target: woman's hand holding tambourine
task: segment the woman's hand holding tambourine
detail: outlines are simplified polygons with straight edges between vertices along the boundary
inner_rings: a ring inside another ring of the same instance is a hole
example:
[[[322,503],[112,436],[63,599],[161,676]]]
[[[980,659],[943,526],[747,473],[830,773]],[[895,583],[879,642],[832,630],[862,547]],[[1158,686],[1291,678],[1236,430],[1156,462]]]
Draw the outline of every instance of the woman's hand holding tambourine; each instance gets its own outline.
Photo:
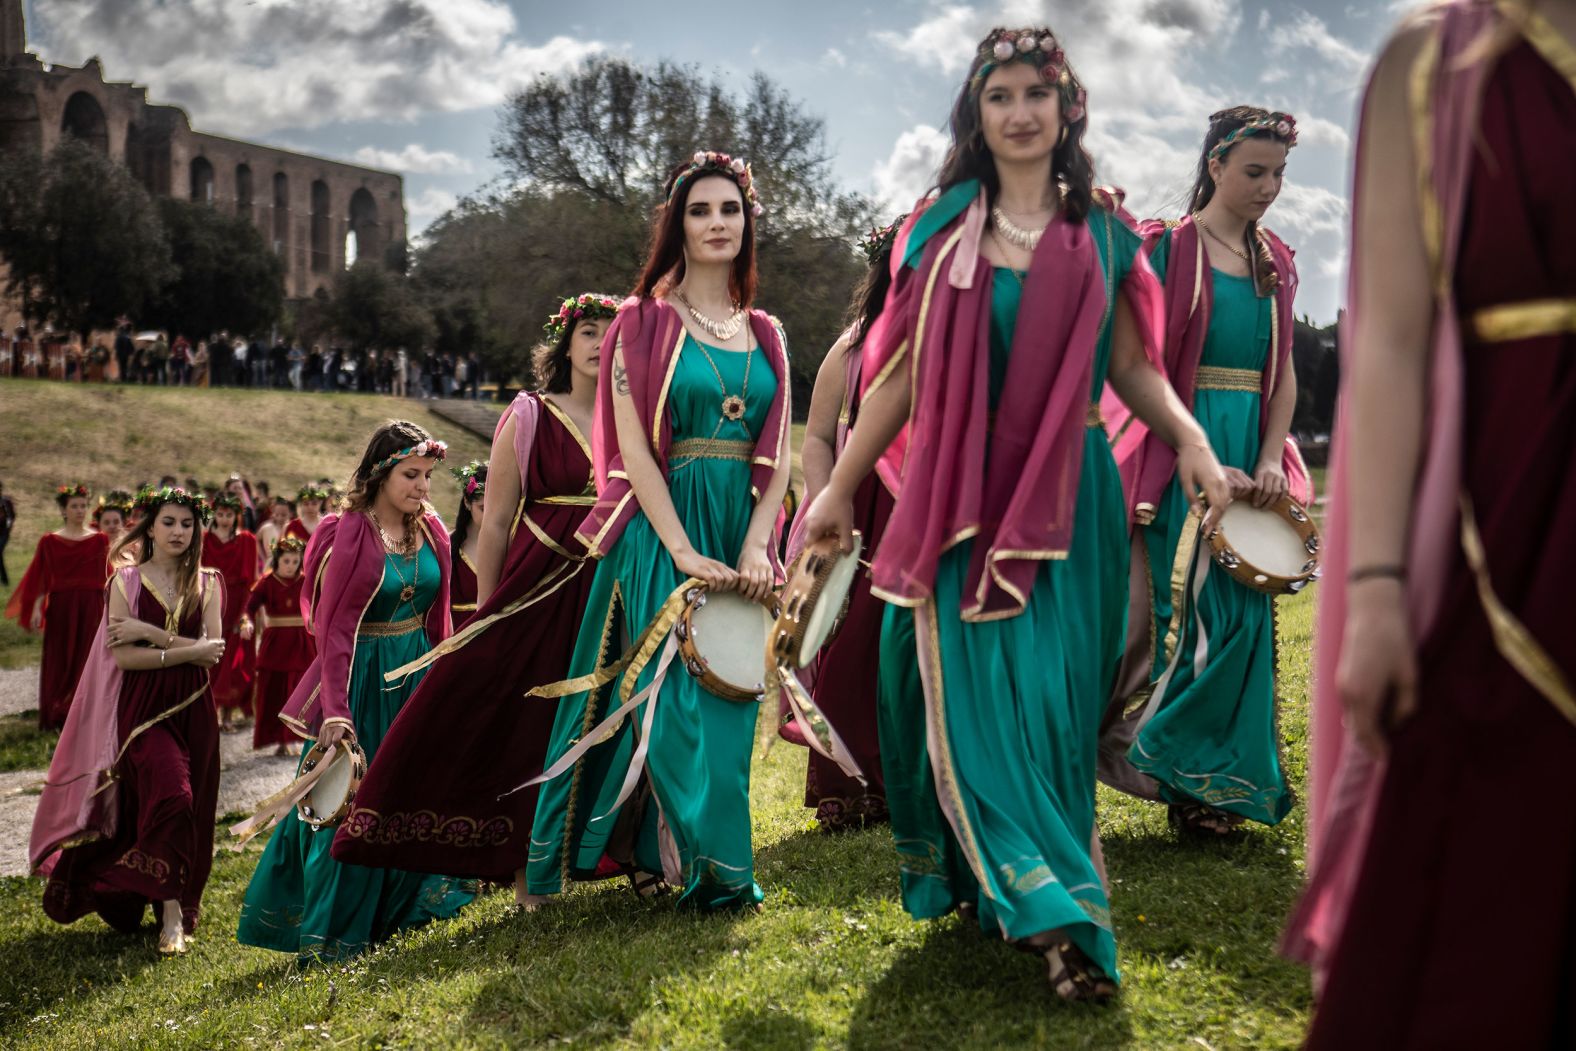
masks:
[[[1260,508],[1267,508],[1289,493],[1289,487],[1282,464],[1278,461],[1264,461],[1257,466],[1253,479],[1254,487],[1253,506]]]
[[[804,538],[807,543],[829,536],[838,537],[841,551],[845,553],[852,550],[853,521],[854,516],[852,498],[837,487],[835,478],[819,493],[805,511]]]
[[[741,555],[736,577],[735,590],[740,594],[756,602],[764,602],[771,592],[776,577],[764,547],[753,548],[747,545],[746,549]]]
[[[1225,509],[1233,501],[1232,485],[1227,473],[1207,443],[1190,443],[1182,446],[1177,453],[1177,470],[1178,480],[1193,509],[1203,516],[1206,534],[1214,529]]]
[[[703,581],[711,590],[724,591],[735,589],[738,573],[721,561],[706,557],[692,550],[688,550],[673,557],[675,567],[684,577],[691,577]]]

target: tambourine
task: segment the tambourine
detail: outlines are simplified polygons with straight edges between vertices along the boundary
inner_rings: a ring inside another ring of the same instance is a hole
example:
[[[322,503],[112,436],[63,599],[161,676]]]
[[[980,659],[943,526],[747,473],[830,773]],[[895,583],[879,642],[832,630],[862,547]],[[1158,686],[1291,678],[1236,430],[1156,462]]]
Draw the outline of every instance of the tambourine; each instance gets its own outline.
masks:
[[[348,815],[367,768],[367,761],[364,753],[354,741],[341,738],[331,754],[322,742],[315,744],[302,760],[300,774],[306,774],[322,763],[326,765],[311,788],[297,803],[297,812],[303,823],[316,830],[335,826]]]
[[[806,667],[839,626],[847,607],[847,600],[860,567],[862,536],[856,530],[852,534],[852,551],[843,553],[837,536],[824,537],[806,545],[783,591],[781,609],[771,633],[767,660],[782,662],[796,668]]]
[[[1289,497],[1282,497],[1268,508],[1258,508],[1245,501],[1235,501],[1227,507],[1215,529],[1207,538],[1215,562],[1231,576],[1250,589],[1270,594],[1295,594],[1320,577],[1321,568],[1320,533],[1305,509]]]
[[[703,586],[695,586],[685,594],[686,605],[673,629],[679,645],[679,657],[686,670],[708,691],[724,699],[741,702],[758,702],[764,697],[767,674],[766,643],[778,610],[775,595],[762,604],[735,592],[712,592]]]

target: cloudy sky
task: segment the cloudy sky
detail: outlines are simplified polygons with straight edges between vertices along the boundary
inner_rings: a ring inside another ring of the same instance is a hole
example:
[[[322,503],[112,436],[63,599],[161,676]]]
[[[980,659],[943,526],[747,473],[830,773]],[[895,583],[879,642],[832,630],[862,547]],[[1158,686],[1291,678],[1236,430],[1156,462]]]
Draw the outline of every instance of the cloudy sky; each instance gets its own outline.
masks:
[[[152,101],[181,104],[198,128],[391,168],[404,173],[413,233],[498,172],[490,154],[498,107],[513,89],[603,51],[641,62],[664,58],[697,65],[740,85],[753,70],[763,69],[825,120],[837,173],[844,183],[903,210],[928,185],[944,147],[946,111],[977,40],[993,25],[1051,24],[1089,90],[1090,140],[1101,181],[1127,188],[1130,206],[1140,215],[1176,216],[1183,204],[1209,112],[1247,102],[1294,112],[1302,130],[1282,197],[1266,221],[1298,250],[1303,283],[1298,309],[1320,323],[1334,319],[1344,258],[1342,238],[1353,113],[1364,71],[1406,0],[1362,4],[1336,0],[991,0],[987,2],[803,0],[777,4],[595,0],[574,4],[533,0],[26,0],[31,48],[47,61],[76,65],[97,54],[109,78],[146,84]]]

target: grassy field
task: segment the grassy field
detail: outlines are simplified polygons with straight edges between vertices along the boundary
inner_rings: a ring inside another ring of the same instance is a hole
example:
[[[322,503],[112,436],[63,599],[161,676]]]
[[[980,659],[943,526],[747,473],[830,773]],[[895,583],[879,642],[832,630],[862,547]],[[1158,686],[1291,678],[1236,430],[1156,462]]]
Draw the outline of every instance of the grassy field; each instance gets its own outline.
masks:
[[[457,918],[399,938],[347,966],[298,973],[290,959],[233,941],[240,902],[261,847],[220,855],[205,898],[203,924],[191,956],[163,962],[153,952],[153,934],[122,936],[91,917],[65,929],[43,917],[36,880],[0,878],[0,954],[19,963],[0,972],[0,1045],[27,1048],[398,1047],[819,1048],[1281,1048],[1299,1044],[1311,1001],[1305,972],[1276,958],[1273,947],[1302,876],[1302,808],[1274,829],[1254,827],[1231,843],[1182,844],[1167,830],[1163,809],[1100,790],[1100,820],[1125,983],[1120,1000],[1104,1008],[1059,1005],[1049,993],[1042,964],[952,919],[912,922],[898,905],[896,857],[887,829],[823,836],[802,804],[805,752],[782,744],[756,759],[752,787],[757,876],[767,896],[760,916],[695,917],[610,884],[578,888],[537,915],[511,914],[509,891],[490,893]],[[234,467],[289,488],[317,474],[347,475],[371,427],[397,410],[454,442],[456,457],[479,455],[483,446],[412,403],[380,398],[230,392],[104,391],[41,383],[0,382],[0,446],[21,452],[6,459],[7,491],[31,501],[18,542],[48,528],[52,487],[58,477],[83,477],[96,487],[172,470],[216,478]],[[1302,595],[1281,606],[1283,732],[1288,773],[1300,792],[1304,775],[1312,596]],[[0,721],[0,767],[23,767],[48,751],[27,715]],[[0,662],[33,663],[35,651],[0,637]],[[201,427],[201,442],[181,441],[187,426]],[[30,540],[9,562],[16,576]],[[445,491],[439,509],[452,513],[453,495]]]
[[[450,443],[450,462],[462,463],[487,456],[487,443],[430,412],[423,401],[367,395],[67,384],[60,382],[0,379],[0,480],[18,509],[18,520],[5,556],[13,586],[30,560],[38,536],[60,526],[54,494],[57,485],[81,480],[97,494],[111,488],[131,489],[167,474],[218,483],[233,472],[271,482],[275,494],[293,495],[298,487],[319,477],[348,480],[374,428],[392,418],[408,418]],[[38,641],[7,620],[0,622],[0,668],[36,664]],[[447,522],[458,507],[458,487],[436,477],[433,501]],[[0,587],[0,605],[9,597],[9,588]]]

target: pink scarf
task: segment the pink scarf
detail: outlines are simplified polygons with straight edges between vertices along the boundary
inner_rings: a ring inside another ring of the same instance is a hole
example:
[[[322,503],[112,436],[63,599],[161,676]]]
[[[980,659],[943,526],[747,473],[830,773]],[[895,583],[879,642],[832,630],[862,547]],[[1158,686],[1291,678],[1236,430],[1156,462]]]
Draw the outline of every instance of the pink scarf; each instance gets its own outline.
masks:
[[[608,554],[639,506],[624,469],[614,422],[612,369],[616,348],[621,349],[627,380],[640,419],[648,424],[652,453],[666,478],[673,426],[667,410],[670,385],[686,330],[676,311],[661,300],[630,298],[623,304],[603,340],[592,441],[599,501],[575,534],[597,559]],[[749,320],[754,335],[778,379],[777,393],[755,448],[751,476],[753,492],[757,499],[765,492],[775,471],[789,420],[790,381],[785,342],[775,319],[760,310],[751,310]],[[780,574],[775,540],[767,545],[774,566]]]
[[[1360,748],[1342,726],[1342,707],[1335,680],[1345,624],[1349,534],[1346,423],[1338,418],[1328,515],[1325,526],[1324,577],[1316,636],[1309,805],[1308,886],[1290,921],[1281,946],[1286,954],[1313,964],[1320,978],[1337,944],[1362,864],[1384,767]],[[1437,289],[1428,375],[1425,443],[1414,496],[1408,548],[1406,589],[1413,639],[1427,638],[1439,615],[1450,562],[1458,539],[1463,375],[1460,329],[1451,281],[1442,280]],[[1426,112],[1434,116],[1426,130],[1429,156],[1416,158],[1432,174],[1428,185],[1439,206],[1438,243],[1430,246],[1444,275],[1453,274],[1465,207],[1473,145],[1489,63],[1462,64],[1460,56],[1502,17],[1488,0],[1463,0],[1420,15],[1436,28],[1437,58],[1427,84]],[[1348,325],[1362,308],[1362,277],[1355,257],[1349,274]],[[1352,217],[1354,231],[1363,222],[1362,200],[1354,189]],[[1361,171],[1366,129],[1361,129],[1354,170]],[[1350,362],[1343,362],[1342,377],[1351,376]],[[1342,339],[1343,352],[1351,353],[1351,340]]]
[[[1212,310],[1213,288],[1211,269],[1196,225],[1190,216],[1182,219],[1172,232],[1165,288],[1166,312],[1164,366],[1169,379],[1184,404],[1194,407],[1196,374],[1204,349]],[[1147,429],[1108,388],[1101,405],[1114,438],[1113,451],[1121,470],[1129,513],[1136,524],[1151,522],[1175,470],[1176,451]],[[1293,304],[1298,281],[1292,251],[1268,230],[1263,230],[1279,282],[1273,294],[1274,325],[1268,367],[1263,370],[1260,410],[1261,437],[1269,424],[1269,401],[1290,369],[1294,327]],[[1282,461],[1293,499],[1306,505],[1313,501],[1312,484],[1293,439],[1288,435]],[[1146,257],[1167,229],[1165,223],[1151,219],[1140,226]]]
[[[351,724],[348,690],[357,632],[364,614],[378,590],[384,575],[386,549],[370,516],[360,512],[324,516],[307,545],[303,567],[302,613],[316,642],[317,654],[279,716],[297,735],[315,739],[326,719]],[[441,568],[438,593],[424,620],[429,643],[435,645],[450,635],[450,543],[441,519],[431,512],[424,514],[421,524]]]
[[[493,437],[495,443],[510,419],[515,421],[513,444],[520,480],[521,500],[528,499],[528,479],[531,457],[534,449],[535,433],[542,409],[540,395],[532,392],[520,391],[500,418]]]

